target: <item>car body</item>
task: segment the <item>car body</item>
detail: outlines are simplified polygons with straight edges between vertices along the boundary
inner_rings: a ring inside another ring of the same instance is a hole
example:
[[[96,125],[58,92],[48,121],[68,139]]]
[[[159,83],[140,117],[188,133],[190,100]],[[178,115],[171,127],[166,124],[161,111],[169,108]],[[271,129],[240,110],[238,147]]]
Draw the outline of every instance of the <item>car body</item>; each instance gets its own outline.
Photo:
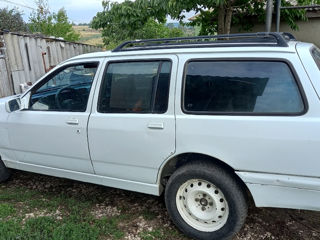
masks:
[[[19,97],[22,106],[20,110],[8,112],[8,101],[18,96],[0,99],[0,156],[6,167],[72,179],[155,195],[161,195],[169,178],[183,163],[197,159],[205,159],[233,172],[236,179],[247,187],[257,207],[277,207],[316,210],[320,210],[320,94],[320,70],[317,65],[319,50],[312,44],[289,40],[286,47],[272,46],[256,46],[168,48],[94,53],[77,56],[60,64],[42,78],[30,89]],[[65,87],[52,85],[47,89],[42,87],[67,68],[70,73],[72,67],[79,68],[80,74],[92,77],[84,83],[77,81],[72,85],[69,76]],[[214,96],[208,95],[207,89],[217,89]],[[128,79],[135,79],[132,87]],[[77,94],[78,100],[70,99]],[[135,89],[132,95],[129,89]],[[87,100],[84,104],[80,98]],[[148,89],[154,89],[147,94]]]

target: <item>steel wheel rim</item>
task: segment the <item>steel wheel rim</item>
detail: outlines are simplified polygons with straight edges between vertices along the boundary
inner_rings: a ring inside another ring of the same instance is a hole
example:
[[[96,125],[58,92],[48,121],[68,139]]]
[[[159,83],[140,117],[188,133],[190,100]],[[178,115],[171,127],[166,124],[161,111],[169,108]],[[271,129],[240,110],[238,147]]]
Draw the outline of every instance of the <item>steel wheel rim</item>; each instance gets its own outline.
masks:
[[[181,185],[177,192],[176,199],[176,204],[178,211],[180,215],[186,223],[197,230],[205,232],[211,232],[216,231],[223,227],[227,221],[229,214],[229,208],[228,203],[222,191],[213,184],[207,181],[200,179],[191,179]]]

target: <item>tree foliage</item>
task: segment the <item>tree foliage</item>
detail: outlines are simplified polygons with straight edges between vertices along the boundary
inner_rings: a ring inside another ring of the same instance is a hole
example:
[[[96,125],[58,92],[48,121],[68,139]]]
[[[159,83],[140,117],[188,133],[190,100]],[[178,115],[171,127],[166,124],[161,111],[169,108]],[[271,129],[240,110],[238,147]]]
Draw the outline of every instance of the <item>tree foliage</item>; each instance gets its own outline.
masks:
[[[13,9],[9,10],[8,8],[3,8],[5,9],[0,9],[0,30],[6,30],[14,32],[27,32],[28,30],[27,25],[24,21],[22,17],[22,13],[17,10],[18,9]]]
[[[51,13],[46,0],[37,0],[37,6],[38,6],[37,10],[32,13],[29,19],[30,21],[29,27],[32,32],[39,32],[43,34],[48,36],[61,37],[68,41],[76,41],[80,39],[80,34],[76,33],[74,29],[72,28],[72,24],[69,22],[67,14],[64,8],[60,9],[57,13]]]
[[[110,48],[122,41],[130,39],[166,38],[167,37],[178,37],[183,35],[183,33],[180,29],[174,28],[169,28],[165,26],[167,11],[164,4],[163,9],[159,3],[155,9],[154,5],[154,1],[139,0],[133,1],[126,0],[122,3],[103,1],[104,10],[102,12],[98,12],[91,22],[91,27],[97,29],[102,29],[102,33],[105,45]]]
[[[106,44],[114,40],[116,41],[129,38],[144,38],[137,34],[151,19],[159,24],[164,23],[167,15],[180,21],[184,21],[186,17],[185,12],[194,11],[197,17],[189,24],[193,26],[201,26],[199,35],[218,34],[230,33],[232,25],[237,25],[240,29],[248,31],[256,24],[265,22],[266,6],[267,0],[138,0],[134,1],[126,0],[122,3],[111,3],[108,1],[103,1],[104,11],[98,13],[92,22],[93,28],[102,28]],[[299,20],[307,20],[306,15],[306,11],[302,9],[299,10],[287,9],[281,11],[281,19],[287,22],[292,29],[297,30],[298,28],[296,22]],[[285,0],[281,0],[283,6],[320,4],[320,0],[299,0],[293,1]]]
[[[190,25],[197,26],[201,26],[200,34],[206,35],[207,34],[213,34],[217,33],[221,34],[226,33],[230,33],[231,27],[233,25],[238,25],[243,30],[250,30],[256,23],[265,23],[266,6],[267,0],[163,0],[167,2],[168,8],[168,13],[175,19],[183,20],[185,17],[184,11],[195,11],[198,15]],[[298,28],[296,22],[299,20],[307,20],[306,15],[306,11],[302,9],[299,10],[288,9],[284,10],[281,10],[281,19],[287,22],[292,29],[297,30]],[[319,4],[320,0],[296,0],[294,5],[306,5]],[[282,0],[282,6],[292,6],[294,1]]]

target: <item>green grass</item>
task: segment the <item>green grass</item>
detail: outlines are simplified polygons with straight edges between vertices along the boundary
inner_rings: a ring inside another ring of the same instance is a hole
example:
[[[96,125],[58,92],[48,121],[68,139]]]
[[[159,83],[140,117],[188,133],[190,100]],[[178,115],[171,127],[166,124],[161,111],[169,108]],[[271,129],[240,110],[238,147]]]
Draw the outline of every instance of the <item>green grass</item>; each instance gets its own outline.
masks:
[[[12,205],[5,203],[1,203],[0,206],[0,219],[6,218],[7,217],[15,213],[16,210],[15,209]]]
[[[165,230],[158,228],[151,231],[148,231],[142,232],[139,234],[142,240],[155,240],[159,239],[166,240],[177,239],[179,235],[179,233],[175,230],[169,230],[167,229]]]
[[[83,183],[80,184],[69,180],[61,180],[54,178],[40,176],[39,180],[37,175],[25,174],[18,177],[18,182],[12,181],[0,185],[0,240],[107,240],[123,240],[127,234],[138,236],[143,240],[185,240],[186,238],[181,234],[174,230],[169,226],[162,226],[162,219],[158,217],[159,213],[151,208],[146,202],[147,197],[145,195],[116,190]],[[138,224],[142,222],[146,224],[143,228]],[[151,231],[147,231],[151,226],[155,228]],[[39,181],[39,182],[33,185],[34,181]],[[50,187],[45,187],[51,182]]]
[[[39,192],[30,190],[25,190],[17,188],[0,188],[0,240],[66,240],[64,239],[73,240],[120,239],[124,237],[124,232],[118,226],[120,221],[128,217],[124,216],[96,219],[91,215],[90,210],[94,203],[90,200],[78,199],[61,194],[57,196],[49,193],[45,195]],[[61,215],[59,220],[55,214],[58,209]],[[25,217],[31,214],[32,213],[31,217]],[[42,216],[44,212],[46,215]]]
[[[1,222],[0,227],[0,239],[3,240],[20,239],[27,240],[31,239],[36,240],[62,240],[66,239],[73,240],[93,240],[98,238],[101,232],[99,228],[94,225],[92,226],[87,223],[79,223],[71,221],[67,218],[63,221],[58,221],[52,217],[38,217],[27,220],[23,226],[19,221],[12,220],[5,222]]]
[[[121,218],[110,218],[112,219],[102,218],[104,219],[96,220],[95,223],[96,225],[100,231],[101,234],[106,236],[110,236],[114,238],[112,239],[120,239],[124,237],[124,232],[123,232],[118,228],[118,224]]]
[[[153,220],[157,217],[157,214],[149,210],[145,209],[142,213],[142,215],[146,221],[147,219],[148,221]]]
[[[114,218],[106,219],[108,218],[100,219],[83,219],[81,221],[73,216],[67,217],[62,220],[58,220],[50,216],[42,216],[40,217],[31,218],[22,223],[22,220],[14,219],[6,221],[0,221],[0,239],[3,240],[19,239],[26,240],[66,240],[64,239],[73,240],[89,240],[102,239],[107,236],[112,239],[120,239],[124,237],[124,232],[119,229],[118,224],[118,219]]]
[[[18,188],[2,188],[4,189],[0,189],[0,202],[4,201],[8,202],[25,201],[31,198],[36,195],[37,195],[38,198],[39,196],[36,192],[24,189]]]

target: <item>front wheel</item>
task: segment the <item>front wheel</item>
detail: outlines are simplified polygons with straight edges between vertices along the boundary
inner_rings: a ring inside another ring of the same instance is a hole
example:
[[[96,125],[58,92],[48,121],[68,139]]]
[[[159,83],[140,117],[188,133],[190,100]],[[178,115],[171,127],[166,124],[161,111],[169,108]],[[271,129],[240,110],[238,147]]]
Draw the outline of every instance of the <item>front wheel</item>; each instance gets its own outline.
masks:
[[[221,167],[205,162],[200,161],[187,164],[179,168],[170,178],[166,187],[165,198],[167,208],[170,216],[179,229],[192,238],[203,240],[224,239],[229,239],[240,230],[245,220],[247,213],[247,202],[245,192],[243,188],[238,182],[234,174]]]

